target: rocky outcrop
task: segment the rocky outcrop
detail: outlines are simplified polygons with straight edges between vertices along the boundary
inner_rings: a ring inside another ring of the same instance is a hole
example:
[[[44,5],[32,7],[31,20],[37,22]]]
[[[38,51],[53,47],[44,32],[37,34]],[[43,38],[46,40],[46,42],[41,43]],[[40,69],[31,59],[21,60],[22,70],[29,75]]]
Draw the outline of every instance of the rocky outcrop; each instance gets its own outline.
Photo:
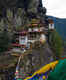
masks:
[[[41,19],[43,22],[45,20],[46,14],[45,16],[46,10],[42,5],[42,0],[1,0],[0,3],[0,13],[1,11],[0,15],[0,19],[4,18],[3,19],[5,18],[5,23],[3,23],[7,25],[6,26],[10,29],[11,29],[12,32],[16,27],[17,29],[21,26],[23,26],[30,23],[30,22],[34,17],[34,19],[37,18]]]
[[[19,8],[20,8],[24,9],[28,16],[35,15],[33,14],[37,15],[38,11],[39,13],[43,12],[45,15],[46,9],[42,7],[42,0],[1,0],[0,3],[0,9],[2,13],[0,14],[1,16],[5,16],[6,10],[10,8],[15,14],[18,9]]]
[[[49,47],[49,46],[46,42],[42,47],[35,49],[33,49],[31,53],[26,56],[23,57],[23,60],[22,58],[19,65],[20,69],[20,72],[19,70],[20,74],[18,74],[23,76],[21,77],[23,77],[27,76],[25,77],[29,76],[30,73],[33,73],[38,70],[45,65],[48,64],[53,61],[53,53]],[[25,76],[22,75],[25,73]],[[22,72],[22,73],[21,74],[21,72]]]

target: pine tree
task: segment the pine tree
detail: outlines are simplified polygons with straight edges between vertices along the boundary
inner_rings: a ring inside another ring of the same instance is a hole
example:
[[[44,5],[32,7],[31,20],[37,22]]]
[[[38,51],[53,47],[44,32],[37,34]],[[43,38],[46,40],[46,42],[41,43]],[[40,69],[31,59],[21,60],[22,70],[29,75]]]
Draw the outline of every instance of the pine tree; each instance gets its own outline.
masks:
[[[50,44],[54,54],[54,58],[60,58],[63,50],[62,44],[62,40],[59,35],[56,31],[54,31],[50,34],[51,36],[51,40]]]

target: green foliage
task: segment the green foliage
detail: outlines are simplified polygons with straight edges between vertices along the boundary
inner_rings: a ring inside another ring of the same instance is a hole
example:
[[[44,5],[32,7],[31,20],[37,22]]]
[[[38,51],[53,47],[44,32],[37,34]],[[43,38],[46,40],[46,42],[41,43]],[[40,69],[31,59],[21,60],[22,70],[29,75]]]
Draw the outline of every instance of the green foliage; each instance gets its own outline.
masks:
[[[0,24],[0,31],[2,31],[4,27],[4,19],[1,19]]]
[[[40,24],[39,23],[38,28],[40,28]]]
[[[51,47],[54,53],[54,58],[55,56],[59,58],[61,56],[63,49],[62,45],[62,41],[59,35],[56,31],[54,31],[50,34],[51,36],[51,44],[50,42],[51,46]]]
[[[0,32],[0,52],[6,51],[7,50],[9,46],[10,40],[8,32],[4,30],[5,31]]]
[[[37,23],[38,21],[38,20],[34,18],[34,19],[31,20],[32,25],[33,23]]]
[[[21,17],[22,13],[22,8],[18,8],[17,15]]]
[[[11,21],[11,20],[13,16],[13,12],[11,10],[7,9],[7,16],[10,21]]]

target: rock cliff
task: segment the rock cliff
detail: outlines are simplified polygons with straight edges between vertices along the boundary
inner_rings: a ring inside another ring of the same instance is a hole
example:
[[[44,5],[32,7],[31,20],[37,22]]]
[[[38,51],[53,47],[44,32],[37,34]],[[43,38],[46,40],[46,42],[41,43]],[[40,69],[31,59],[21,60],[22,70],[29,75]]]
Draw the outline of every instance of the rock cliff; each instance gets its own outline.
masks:
[[[19,9],[17,8],[21,8],[24,9],[26,13],[30,16],[31,15],[37,15],[38,11],[39,13],[43,12],[45,14],[46,13],[46,9],[42,7],[42,0],[0,0],[0,12],[1,10],[0,16],[6,16],[7,13],[6,12],[7,9],[11,9],[12,11],[16,13],[16,11]]]

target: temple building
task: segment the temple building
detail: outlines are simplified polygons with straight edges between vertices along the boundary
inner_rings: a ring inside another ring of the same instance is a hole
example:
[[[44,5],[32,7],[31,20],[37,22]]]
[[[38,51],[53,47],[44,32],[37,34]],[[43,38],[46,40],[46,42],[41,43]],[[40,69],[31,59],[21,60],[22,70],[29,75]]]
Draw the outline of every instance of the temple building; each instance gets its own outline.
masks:
[[[46,41],[46,36],[45,35],[47,34],[46,30],[45,26],[46,28],[46,24],[41,22],[39,21],[41,20],[35,20],[37,21],[33,20],[30,25],[29,23],[28,25],[28,29],[26,30],[21,30],[16,32],[15,35],[16,36],[15,39],[15,43],[13,43],[13,46],[19,46],[21,48],[31,48],[31,45],[38,41],[43,43],[44,42]]]
[[[49,26],[49,30],[54,30],[54,21],[52,19],[48,19]]]

